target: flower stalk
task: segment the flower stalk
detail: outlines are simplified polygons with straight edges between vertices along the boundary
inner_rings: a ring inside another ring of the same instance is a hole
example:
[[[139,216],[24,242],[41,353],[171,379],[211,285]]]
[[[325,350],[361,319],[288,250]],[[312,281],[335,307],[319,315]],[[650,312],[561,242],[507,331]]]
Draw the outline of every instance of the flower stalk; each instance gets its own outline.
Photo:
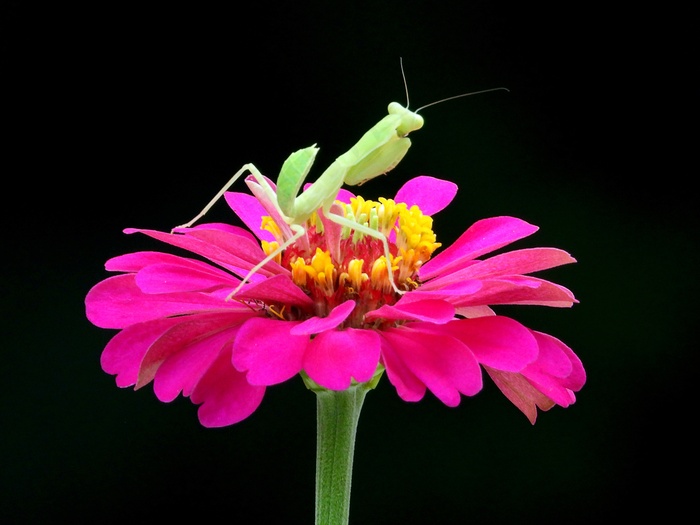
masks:
[[[374,378],[366,383],[355,383],[345,390],[328,390],[317,385],[304,374],[302,376],[308,388],[317,395],[317,436],[315,512],[315,525],[348,525],[349,519],[352,473],[356,435],[360,415],[366,394],[376,386],[384,370],[381,366]]]

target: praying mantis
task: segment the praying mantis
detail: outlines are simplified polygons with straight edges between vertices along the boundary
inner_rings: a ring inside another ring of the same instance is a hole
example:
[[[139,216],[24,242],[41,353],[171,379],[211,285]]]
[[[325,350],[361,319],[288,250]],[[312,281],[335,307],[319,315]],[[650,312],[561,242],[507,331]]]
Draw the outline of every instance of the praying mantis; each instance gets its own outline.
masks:
[[[253,163],[243,165],[205,207],[202,211],[191,220],[176,228],[188,228],[207,213],[210,209],[243,174],[249,173],[259,185],[265,199],[288,225],[293,235],[253,267],[226,299],[232,299],[255,273],[303,236],[306,232],[304,224],[319,209],[329,221],[376,239],[382,242],[387,265],[388,279],[395,293],[400,295],[406,292],[397,287],[391,268],[391,256],[387,238],[383,233],[333,212],[332,207],[340,190],[344,184],[355,186],[389,172],[403,159],[411,144],[408,134],[423,128],[424,118],[417,113],[426,107],[455,98],[498,90],[508,90],[504,88],[494,88],[462,94],[439,100],[413,111],[396,102],[388,104],[388,114],[368,130],[352,148],[338,157],[317,179],[313,184],[300,194],[300,190],[309,173],[319,148],[314,145],[295,151],[284,162],[278,177],[275,190]]]

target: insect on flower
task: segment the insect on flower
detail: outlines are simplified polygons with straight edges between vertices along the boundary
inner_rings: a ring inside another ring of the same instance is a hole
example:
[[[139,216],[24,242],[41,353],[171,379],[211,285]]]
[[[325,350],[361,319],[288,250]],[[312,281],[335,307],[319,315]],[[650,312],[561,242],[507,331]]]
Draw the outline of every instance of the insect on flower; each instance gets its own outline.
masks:
[[[458,189],[453,183],[430,177],[417,177],[407,182],[393,199],[365,200],[342,189],[332,207],[336,214],[383,232],[389,241],[395,282],[407,292],[398,295],[389,282],[382,240],[326,219],[321,208],[306,221],[305,234],[261,267],[232,300],[225,300],[246,274],[285,241],[284,223],[268,216],[262,202],[250,194],[227,192],[226,201],[259,239],[241,227],[218,223],[203,224],[171,233],[129,228],[126,233],[139,232],[202,257],[204,261],[155,251],[126,254],[107,261],[106,270],[122,272],[93,286],[86,299],[87,317],[97,326],[120,330],[108,343],[102,355],[103,370],[117,376],[117,385],[141,387],[153,381],[156,397],[169,402],[181,393],[198,405],[201,424],[211,427],[230,425],[245,418],[257,408],[267,387],[300,375],[313,387],[340,391],[355,383],[377,381],[384,372],[404,401],[420,401],[428,389],[448,406],[457,406],[461,395],[473,396],[483,388],[482,367],[511,401],[534,423],[538,409],[570,405],[586,379],[580,359],[562,341],[495,313],[491,306],[513,304],[571,307],[576,301],[569,289],[528,274],[576,261],[567,252],[554,248],[528,248],[481,257],[534,233],[537,227],[514,217],[496,217],[477,221],[450,246],[433,256],[440,246],[432,229],[432,216],[450,203]],[[258,181],[251,177],[247,182],[254,188]]]
[[[404,401],[420,401],[428,390],[449,407],[458,405],[462,395],[473,396],[483,388],[482,368],[508,398],[534,423],[538,411],[571,404],[586,378],[581,362],[569,347],[553,336],[529,329],[513,319],[495,314],[493,306],[510,304],[570,307],[577,301],[567,288],[529,274],[576,261],[566,252],[556,248],[526,248],[483,257],[536,232],[537,227],[514,217],[501,216],[476,221],[450,246],[443,249],[433,229],[432,215],[446,207],[457,194],[455,183],[423,175],[407,181],[392,199],[366,200],[342,188],[342,184],[356,185],[393,169],[411,146],[407,134],[422,127],[423,118],[394,102],[386,116],[299,194],[318,150],[315,145],[293,153],[284,164],[276,184],[246,163],[195,218],[170,232],[129,228],[127,234],[138,232],[194,254],[192,258],[155,251],[134,252],[107,260],[106,269],[118,273],[93,286],[86,297],[86,316],[96,326],[119,330],[105,347],[100,361],[105,372],[116,375],[117,386],[140,388],[152,382],[157,398],[168,403],[181,394],[200,406],[199,419],[205,427],[227,426],[248,417],[261,403],[266,388],[300,375],[310,389],[340,391],[356,384],[375,384],[385,373]],[[205,223],[193,226],[221,196],[249,229],[229,224]],[[244,173],[251,194],[226,191]]]

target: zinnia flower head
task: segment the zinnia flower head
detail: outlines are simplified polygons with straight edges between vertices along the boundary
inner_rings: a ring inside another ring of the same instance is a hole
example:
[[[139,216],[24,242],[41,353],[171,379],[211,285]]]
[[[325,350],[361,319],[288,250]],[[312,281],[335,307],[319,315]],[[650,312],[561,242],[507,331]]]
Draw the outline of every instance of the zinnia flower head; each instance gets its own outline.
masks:
[[[511,304],[569,307],[577,301],[567,288],[528,274],[576,261],[567,252],[554,248],[527,248],[481,257],[534,233],[538,228],[518,218],[502,216],[481,220],[469,227],[452,245],[442,250],[433,230],[431,216],[449,204],[457,192],[456,184],[430,177],[417,177],[407,182],[393,199],[366,200],[341,189],[331,212],[384,234],[389,242],[392,260],[387,260],[381,240],[335,223],[318,211],[305,224],[306,233],[261,268],[234,296],[230,296],[252,268],[293,236],[289,226],[262,195],[259,184],[251,177],[246,181],[253,195],[228,191],[225,196],[230,207],[252,231],[222,223],[202,224],[168,233],[143,229],[125,229],[128,234],[138,232],[191,253],[197,258],[152,251],[131,253],[108,260],[105,269],[119,273],[95,285],[86,296],[87,317],[96,326],[119,330],[104,349],[100,364],[107,373],[116,375],[117,386],[139,388],[152,382],[156,397],[167,403],[181,394],[199,406],[199,421],[208,428],[229,425],[248,417],[260,405],[266,388],[301,374],[308,387],[343,391],[353,384],[377,381],[384,371],[402,400],[419,401],[429,391],[449,407],[458,405],[462,395],[473,396],[483,388],[483,368],[506,397],[535,424],[538,409],[571,405],[586,380],[580,359],[561,341],[494,312],[493,306]],[[389,279],[389,270],[402,293],[396,293]]]

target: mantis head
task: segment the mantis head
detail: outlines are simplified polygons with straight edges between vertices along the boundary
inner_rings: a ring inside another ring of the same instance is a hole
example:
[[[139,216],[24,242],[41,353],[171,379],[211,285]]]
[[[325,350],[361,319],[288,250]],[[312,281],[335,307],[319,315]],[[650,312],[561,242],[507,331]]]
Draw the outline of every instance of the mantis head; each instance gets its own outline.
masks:
[[[388,114],[397,115],[402,119],[399,125],[396,129],[397,134],[401,137],[405,137],[410,133],[423,127],[424,121],[423,117],[417,113],[413,112],[396,102],[391,102],[388,107]]]

